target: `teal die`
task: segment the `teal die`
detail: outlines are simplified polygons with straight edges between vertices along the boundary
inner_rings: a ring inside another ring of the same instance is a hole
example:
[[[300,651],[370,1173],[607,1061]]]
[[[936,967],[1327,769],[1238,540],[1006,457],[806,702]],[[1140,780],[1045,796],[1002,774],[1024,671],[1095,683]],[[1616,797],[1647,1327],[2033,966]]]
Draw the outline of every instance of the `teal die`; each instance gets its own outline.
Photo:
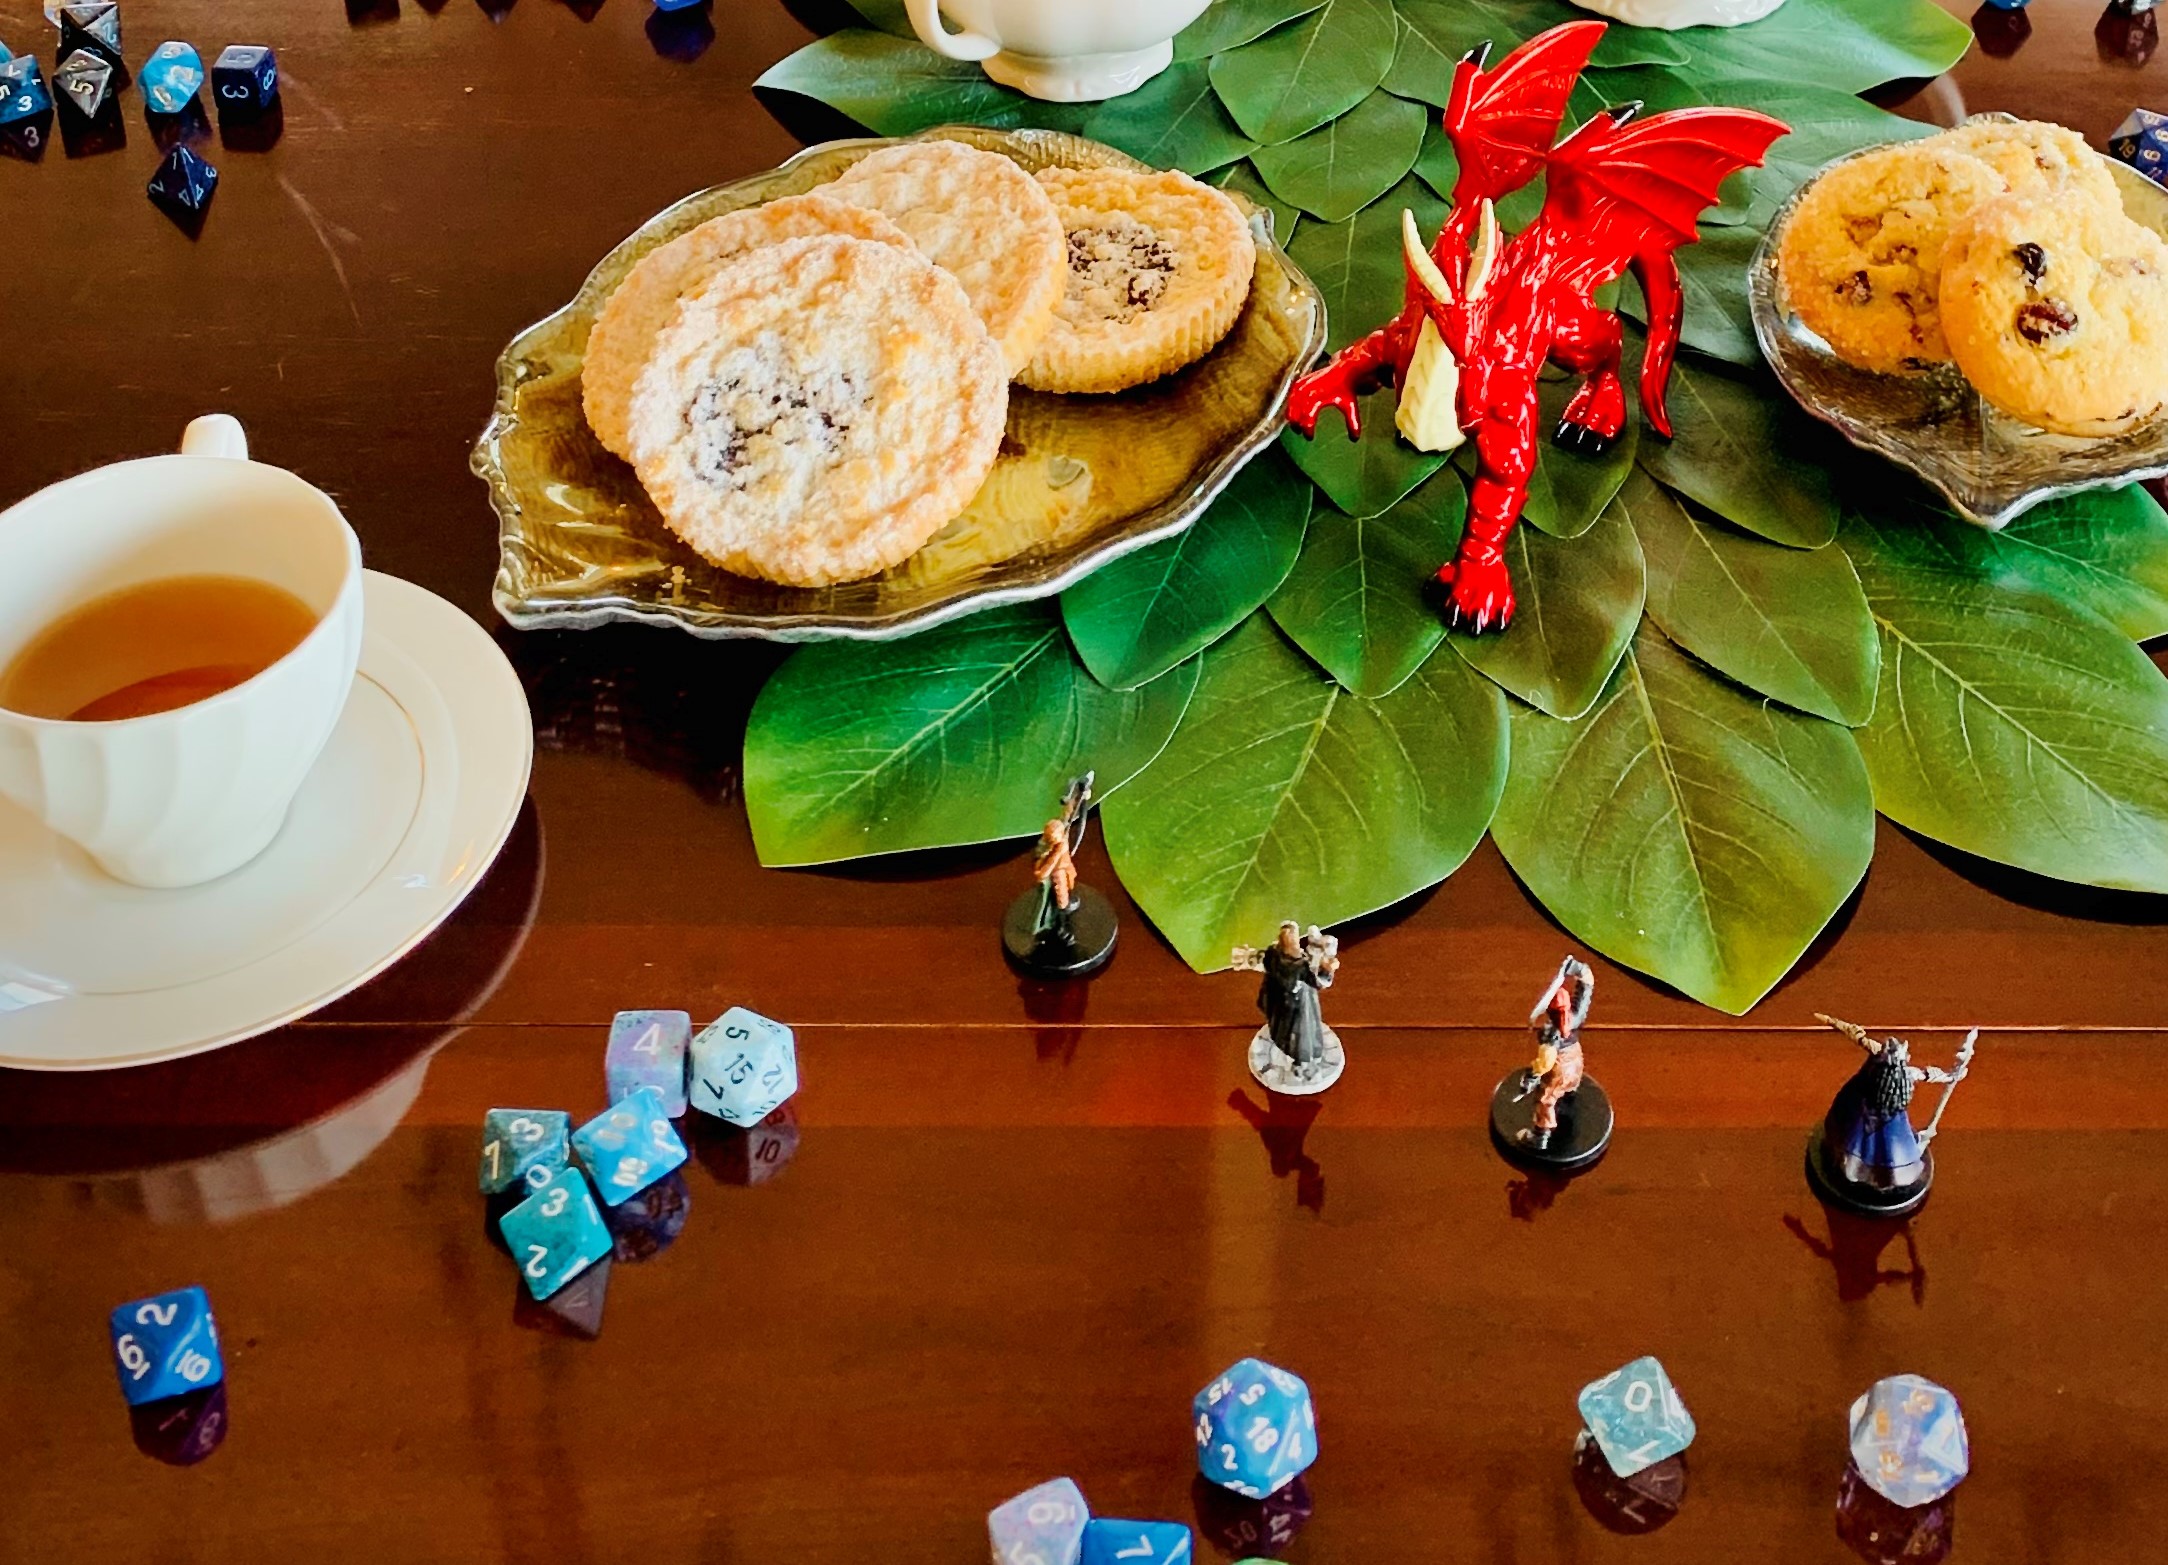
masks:
[[[1866,1484],[1898,1507],[1913,1508],[1929,1505],[1947,1495],[1969,1473],[1969,1439],[1959,1405],[1949,1389],[1915,1374],[1902,1374],[1880,1380],[1853,1404],[1849,1415],[1851,1453],[1855,1467]]]
[[[1083,1495],[1073,1480],[1065,1477],[1047,1481],[1006,1501],[987,1515],[993,1565],[1079,1565],[1083,1536],[1091,1516]]]
[[[686,1112],[690,1017],[685,1011],[618,1011],[613,1020],[604,1061],[608,1099],[614,1104],[642,1086],[652,1086],[662,1094],[666,1114],[673,1119]]]
[[[1658,1359],[1646,1355],[1584,1387],[1577,1398],[1580,1414],[1613,1471],[1621,1478],[1630,1477],[1688,1448],[1695,1437],[1695,1424]]]
[[[1262,1498],[1286,1485],[1315,1460],[1317,1450],[1314,1405],[1307,1385],[1299,1376],[1254,1358],[1245,1358],[1226,1370],[1193,1398],[1192,1417],[1200,1472],[1208,1480],[1250,1499]]]
[[[160,113],[177,114],[186,109],[204,85],[206,74],[201,56],[193,46],[183,41],[168,40],[154,50],[137,77],[148,108]]]
[[[585,1178],[576,1168],[560,1165],[532,1195],[504,1215],[499,1226],[531,1294],[537,1299],[546,1299],[611,1251],[612,1240]]]
[[[1080,1565],[1187,1565],[1192,1559],[1191,1531],[1187,1526],[1172,1522],[1094,1518],[1087,1523],[1082,1538]]]
[[[740,1007],[733,1007],[692,1040],[691,1106],[742,1128],[751,1128],[797,1091],[799,1083],[793,1033],[788,1027]]]
[[[572,1144],[606,1203],[614,1207],[667,1175],[688,1160],[686,1148],[670,1123],[661,1093],[653,1086],[642,1086],[572,1134]]]
[[[567,1165],[569,1116],[561,1111],[499,1108],[486,1113],[480,1164],[480,1190],[485,1194],[495,1194],[524,1179],[530,1188],[540,1188],[554,1171]]]

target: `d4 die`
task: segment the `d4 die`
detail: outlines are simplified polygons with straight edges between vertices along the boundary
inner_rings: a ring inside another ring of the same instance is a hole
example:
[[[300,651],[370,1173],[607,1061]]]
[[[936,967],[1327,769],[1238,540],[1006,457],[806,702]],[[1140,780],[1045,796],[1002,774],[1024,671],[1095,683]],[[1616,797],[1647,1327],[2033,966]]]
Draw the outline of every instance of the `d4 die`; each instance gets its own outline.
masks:
[[[1184,1565],[1192,1559],[1191,1530],[1180,1523],[1094,1518],[1087,1523],[1082,1538],[1080,1565]]]
[[[616,1205],[650,1186],[687,1161],[687,1150],[668,1120],[659,1090],[644,1085],[572,1134],[572,1143],[606,1203]]]
[[[502,1217],[499,1228],[533,1297],[545,1300],[611,1251],[611,1239],[585,1178],[576,1168],[559,1167],[541,1188]]]
[[[1612,1469],[1624,1479],[1688,1448],[1695,1437],[1695,1424],[1659,1361],[1647,1355],[1587,1385],[1579,1394],[1578,1407],[1585,1424]]]
[[[691,1106],[745,1129],[752,1127],[795,1093],[799,1084],[792,1030],[742,1007],[733,1007],[693,1039]]]
[[[1090,1516],[1083,1495],[1074,1481],[1065,1477],[1047,1481],[1000,1504],[987,1515],[993,1565],[1078,1565],[1084,1535]]]
[[[678,1118],[686,1112],[690,1017],[685,1011],[621,1011],[613,1020],[606,1053],[605,1072],[608,1099],[614,1104],[641,1086],[652,1086],[660,1092],[668,1118]]]
[[[1259,1498],[1283,1487],[1315,1460],[1317,1448],[1314,1406],[1307,1385],[1295,1375],[1254,1358],[1245,1358],[1226,1370],[1194,1398],[1192,1411],[1200,1473],[1207,1479],[1246,1497]]]
[[[215,1323],[205,1290],[193,1286],[126,1303],[111,1312],[110,1330],[116,1370],[125,1399],[134,1406],[198,1390],[224,1379]]]
[[[494,1194],[524,1180],[530,1188],[540,1188],[568,1159],[569,1116],[562,1111],[501,1108],[489,1110],[485,1116],[479,1175],[481,1193]]]

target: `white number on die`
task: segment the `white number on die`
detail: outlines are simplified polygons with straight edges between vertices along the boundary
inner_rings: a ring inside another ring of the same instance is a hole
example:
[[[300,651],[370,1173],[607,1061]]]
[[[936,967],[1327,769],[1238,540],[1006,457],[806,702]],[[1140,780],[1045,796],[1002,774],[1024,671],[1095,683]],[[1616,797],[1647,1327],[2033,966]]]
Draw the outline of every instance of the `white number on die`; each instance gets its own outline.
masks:
[[[1644,1381],[1636,1381],[1628,1386],[1623,1398],[1623,1404],[1627,1411],[1637,1413],[1646,1412],[1653,1405],[1654,1389],[1650,1382]]]
[[[523,1269],[528,1278],[539,1280],[546,1275],[547,1268],[544,1264],[548,1255],[547,1247],[539,1244],[528,1244],[529,1257]]]
[[[1200,1414],[1196,1424],[1197,1443],[1202,1447],[1207,1446],[1211,1443],[1212,1428],[1209,1416]]]
[[[485,1145],[485,1155],[490,1161],[490,1178],[495,1179],[500,1176],[502,1144],[500,1140],[493,1139]]]
[[[1237,1469],[1238,1453],[1232,1444],[1223,1444],[1220,1448],[1225,1468],[1230,1471]]]
[[[130,1373],[132,1379],[140,1380],[150,1367],[146,1353],[130,1334],[124,1334],[116,1341],[116,1349],[122,1364]]]
[[[1065,1501],[1039,1500],[1027,1508],[1026,1518],[1029,1523],[1036,1526],[1045,1526],[1074,1519],[1074,1508]]]
[[[522,1116],[514,1119],[508,1127],[508,1134],[516,1141],[530,1144],[541,1140],[546,1133],[544,1127],[535,1120]]]
[[[648,1169],[648,1163],[639,1157],[627,1157],[620,1160],[612,1182],[629,1188],[635,1186]]]
[[[1117,1550],[1114,1557],[1118,1559],[1137,1558],[1149,1559],[1152,1555],[1153,1549],[1148,1535],[1140,1534],[1136,1546]]]
[[[177,1317],[178,1306],[170,1303],[162,1304],[153,1302],[142,1305],[136,1313],[136,1323],[141,1324],[155,1324],[162,1327],[171,1325]]]
[[[200,1352],[190,1351],[181,1358],[176,1367],[182,1378],[192,1384],[200,1382],[207,1374],[212,1366],[210,1360]]]
[[[1266,1395],[1267,1388],[1264,1383],[1260,1382],[1252,1385],[1245,1390],[1239,1399],[1240,1403],[1246,1407],[1253,1406]]]
[[[1280,1434],[1268,1418],[1260,1416],[1254,1419],[1246,1434],[1246,1438],[1252,1450],[1259,1454],[1267,1453],[1279,1442]]]
[[[637,1042],[631,1045],[632,1051],[653,1055],[659,1054],[660,1024],[652,1022]]]
[[[1034,1549],[1029,1548],[1025,1540],[1018,1540],[1011,1545],[1006,1558],[1006,1565],[1050,1565],[1045,1555]]]
[[[546,1196],[540,1209],[541,1215],[547,1218],[554,1218],[562,1214],[569,1202],[569,1191],[562,1187],[553,1190]]]

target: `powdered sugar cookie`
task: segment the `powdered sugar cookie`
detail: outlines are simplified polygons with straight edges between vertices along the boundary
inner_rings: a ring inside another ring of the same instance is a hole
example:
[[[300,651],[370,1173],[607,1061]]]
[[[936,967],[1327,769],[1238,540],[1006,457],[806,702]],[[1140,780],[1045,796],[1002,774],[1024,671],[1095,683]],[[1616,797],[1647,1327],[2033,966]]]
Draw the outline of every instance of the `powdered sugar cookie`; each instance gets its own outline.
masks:
[[[1985,161],[2002,175],[2012,192],[2023,194],[2056,194],[2093,204],[2112,214],[2123,210],[2119,188],[2104,159],[2077,132],[2053,123],[1982,117],[1926,140],[1921,146],[1948,146]]]

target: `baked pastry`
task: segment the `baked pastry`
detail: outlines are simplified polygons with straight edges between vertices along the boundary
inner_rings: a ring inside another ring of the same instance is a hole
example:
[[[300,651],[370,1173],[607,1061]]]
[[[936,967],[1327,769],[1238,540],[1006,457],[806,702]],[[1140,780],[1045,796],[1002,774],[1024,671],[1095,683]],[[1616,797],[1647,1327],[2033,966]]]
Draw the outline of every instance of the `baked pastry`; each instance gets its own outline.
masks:
[[[1957,364],[1984,398],[2013,418],[2057,432],[2091,436],[2113,434],[2144,420],[2168,402],[2168,241],[2126,216],[2057,194],[2030,197],[2014,194],[1982,207],[1957,229],[1949,250],[1943,284],[1944,327]]]
[[[868,577],[908,557],[966,505],[991,470],[1001,442],[1009,387],[1001,355],[956,278],[896,246],[822,235],[759,248],[719,267],[702,288],[682,299],[634,385],[628,431],[635,470],[668,526],[704,557],[733,572],[786,584],[816,586]]]
[[[871,152],[821,191],[834,199],[880,211],[893,220],[929,260],[955,276],[1001,350],[1011,375],[1026,364],[1052,321],[1063,285],[1062,231],[1050,200],[1028,174],[1010,158],[951,141],[937,139],[900,144]]]
[[[816,193],[784,198],[714,218],[657,247],[634,265],[608,300],[591,330],[582,367],[582,399],[587,420],[605,448],[629,458],[628,414],[632,388],[658,333],[670,320],[681,296],[703,284],[723,262],[760,246],[829,232],[909,248],[910,238],[878,212],[849,206]]]
[[[2106,162],[2077,132],[2056,124],[2037,121],[2016,121],[1987,117],[1974,120],[1920,143],[1924,146],[1943,146],[1975,156],[1996,169],[2013,193],[2026,194],[2060,192],[2075,200],[2092,202],[2113,213],[2122,211],[2120,192]]]
[[[1880,148],[1835,166],[1809,187],[1785,228],[1776,263],[1787,306],[1844,361],[1862,369],[1895,373],[1916,372],[1950,358],[1940,319],[1939,298],[1943,254],[1953,225],[1979,206],[2005,192],[2008,183],[1990,164],[1936,140]]]

